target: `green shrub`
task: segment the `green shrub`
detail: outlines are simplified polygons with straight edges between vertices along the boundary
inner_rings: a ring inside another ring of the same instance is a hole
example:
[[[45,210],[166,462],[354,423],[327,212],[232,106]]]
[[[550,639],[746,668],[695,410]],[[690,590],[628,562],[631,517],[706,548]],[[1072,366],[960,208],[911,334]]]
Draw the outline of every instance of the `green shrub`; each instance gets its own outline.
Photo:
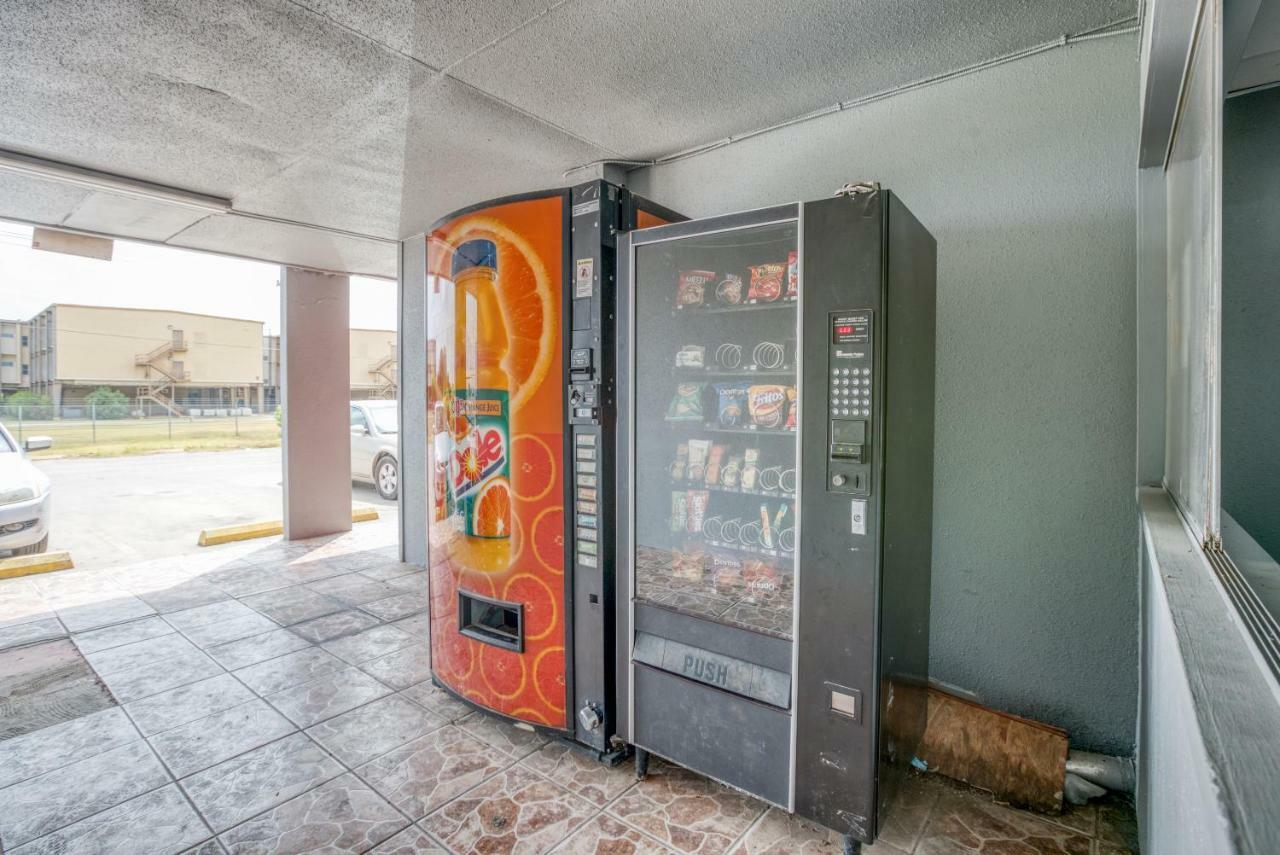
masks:
[[[12,417],[16,417],[20,407],[23,420],[52,419],[54,409],[48,396],[25,390],[21,390],[11,394],[5,402],[6,408]]]
[[[96,419],[123,419],[129,417],[129,398],[123,393],[108,387],[101,387],[86,395],[85,402]]]

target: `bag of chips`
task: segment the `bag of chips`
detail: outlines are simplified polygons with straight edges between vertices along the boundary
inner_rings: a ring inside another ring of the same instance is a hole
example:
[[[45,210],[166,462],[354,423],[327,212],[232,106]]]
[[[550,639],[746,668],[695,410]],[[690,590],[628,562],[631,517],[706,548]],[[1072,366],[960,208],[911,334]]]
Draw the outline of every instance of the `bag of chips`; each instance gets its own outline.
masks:
[[[726,427],[734,427],[741,426],[745,421],[749,384],[742,382],[716,384],[715,388],[717,393],[718,405],[717,417],[720,425]]]
[[[726,488],[736,488],[741,478],[743,461],[742,456],[738,455],[730,456],[721,473],[721,484]]]
[[[792,430],[796,429],[798,415],[797,410],[797,397],[795,387],[789,386],[786,389],[786,413],[785,428]]]
[[[677,446],[675,459],[671,465],[670,472],[672,480],[677,481],[683,480],[685,476],[687,460],[689,451],[687,443],[679,443]]]
[[[676,304],[678,308],[683,308],[703,305],[706,301],[706,286],[716,278],[716,273],[712,271],[700,270],[679,271]]]
[[[667,421],[699,421],[703,419],[702,395],[705,383],[682,383],[677,386],[675,394],[667,410],[666,417]]]
[[[704,479],[707,460],[710,451],[711,441],[703,439],[690,439],[688,443],[688,464],[686,472],[689,481],[700,481]]]
[[[685,530],[688,520],[688,509],[687,496],[685,492],[680,491],[671,493],[672,502],[671,509],[670,528],[672,532],[680,532]]]
[[[786,292],[785,293],[787,298],[795,298],[798,293],[798,253],[793,249],[788,255]]]
[[[775,384],[761,384],[748,387],[748,408],[751,421],[760,428],[782,428],[786,417],[787,387]]]
[[[705,483],[709,486],[715,486],[719,483],[721,478],[722,464],[727,450],[727,446],[722,444],[717,444],[712,447],[705,474]]]
[[[687,505],[688,511],[686,532],[691,533],[701,533],[703,526],[703,522],[710,498],[710,493],[705,490],[689,490],[687,494]]]
[[[775,301],[782,295],[785,265],[778,263],[768,263],[749,267],[750,283],[748,293],[749,302],[770,302]]]
[[[756,489],[757,481],[760,469],[759,463],[760,453],[758,448],[750,448],[745,451],[744,455],[741,482],[743,489],[750,490]]]
[[[725,278],[716,285],[715,295],[718,302],[728,305],[737,305],[743,301],[743,278],[735,274],[727,274]]]

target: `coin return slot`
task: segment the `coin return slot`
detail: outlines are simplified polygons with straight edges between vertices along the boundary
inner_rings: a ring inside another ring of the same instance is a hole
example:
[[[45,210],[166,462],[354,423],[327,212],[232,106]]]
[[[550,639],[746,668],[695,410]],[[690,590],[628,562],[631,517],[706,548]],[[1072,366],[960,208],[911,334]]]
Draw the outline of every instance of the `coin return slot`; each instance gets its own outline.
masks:
[[[523,652],[522,605],[490,599],[463,591],[458,591],[458,617],[460,634],[490,645],[517,652]]]

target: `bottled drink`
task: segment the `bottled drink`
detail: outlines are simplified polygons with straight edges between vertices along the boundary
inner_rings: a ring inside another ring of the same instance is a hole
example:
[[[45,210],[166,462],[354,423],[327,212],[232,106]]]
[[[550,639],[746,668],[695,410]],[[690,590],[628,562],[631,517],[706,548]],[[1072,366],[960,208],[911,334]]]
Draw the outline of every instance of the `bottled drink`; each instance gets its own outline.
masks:
[[[455,363],[452,430],[455,443],[451,479],[454,512],[462,534],[456,556],[463,568],[484,572],[503,572],[510,563],[511,534],[510,441],[510,380],[502,365],[508,349],[508,336],[497,294],[497,250],[493,241],[478,239],[461,243],[455,252],[452,264],[455,299]]]

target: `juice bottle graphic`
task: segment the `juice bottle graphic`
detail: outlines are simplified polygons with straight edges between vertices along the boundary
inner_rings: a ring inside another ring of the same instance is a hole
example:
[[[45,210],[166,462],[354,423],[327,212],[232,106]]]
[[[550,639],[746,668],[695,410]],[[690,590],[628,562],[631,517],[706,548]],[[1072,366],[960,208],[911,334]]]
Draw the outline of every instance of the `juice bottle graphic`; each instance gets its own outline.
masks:
[[[497,247],[491,240],[475,239],[458,245],[452,263],[455,297],[455,380],[452,433],[455,443],[451,476],[453,510],[463,535],[456,554],[463,567],[482,572],[501,572],[509,566],[511,545],[510,430],[510,379],[501,365],[508,351],[508,336],[497,294]]]

